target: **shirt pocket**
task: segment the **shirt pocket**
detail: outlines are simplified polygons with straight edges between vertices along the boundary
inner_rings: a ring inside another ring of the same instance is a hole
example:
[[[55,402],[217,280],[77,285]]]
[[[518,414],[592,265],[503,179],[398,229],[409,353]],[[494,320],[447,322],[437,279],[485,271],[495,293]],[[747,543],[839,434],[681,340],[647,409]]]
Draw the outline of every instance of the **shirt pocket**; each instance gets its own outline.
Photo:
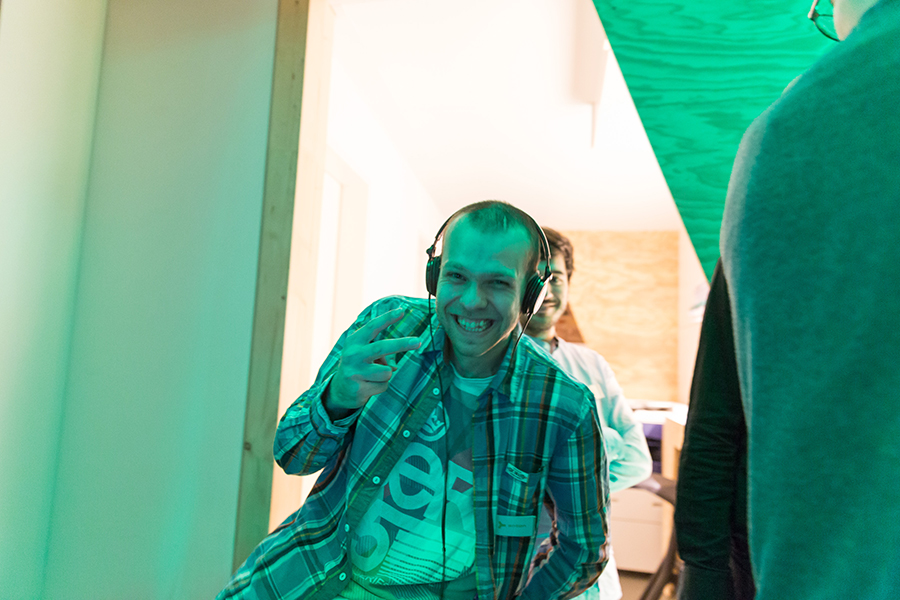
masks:
[[[517,516],[537,516],[542,503],[541,498],[543,494],[543,470],[533,473],[526,472],[518,468],[512,463],[508,463],[500,476],[497,509],[497,514]]]

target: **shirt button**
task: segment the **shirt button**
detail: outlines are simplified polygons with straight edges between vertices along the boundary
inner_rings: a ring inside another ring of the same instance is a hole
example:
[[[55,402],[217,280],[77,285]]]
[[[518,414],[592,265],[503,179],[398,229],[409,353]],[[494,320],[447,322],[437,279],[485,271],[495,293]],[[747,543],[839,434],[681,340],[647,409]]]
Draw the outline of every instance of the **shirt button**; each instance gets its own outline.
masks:
[[[350,530],[350,528],[348,524],[345,524],[344,529],[345,532],[349,532]]]
[[[347,574],[345,573],[341,573],[339,576],[339,580],[342,581],[346,580],[347,576]]]
[[[440,393],[440,389],[436,387],[432,390],[433,395],[439,395]]]
[[[409,430],[404,430],[402,434],[404,438],[409,438],[410,436],[411,435]]]
[[[376,476],[372,479],[373,484],[379,484],[381,480],[380,481],[380,477]]]

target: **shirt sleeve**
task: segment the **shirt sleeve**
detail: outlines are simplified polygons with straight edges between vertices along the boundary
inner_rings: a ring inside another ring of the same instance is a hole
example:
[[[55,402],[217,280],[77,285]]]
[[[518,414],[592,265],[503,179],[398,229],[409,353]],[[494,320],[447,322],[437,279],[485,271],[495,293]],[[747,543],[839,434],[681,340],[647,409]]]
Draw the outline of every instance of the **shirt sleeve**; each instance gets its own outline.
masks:
[[[599,357],[599,369],[605,383],[605,389],[598,390],[593,385],[598,411],[602,420],[604,438],[607,444],[610,476],[610,489],[612,493],[628,488],[647,479],[652,473],[652,459],[641,423],[637,421],[611,368],[606,361]]]
[[[707,599],[711,600],[732,598],[734,594],[734,585],[730,571],[713,570],[686,563],[680,576],[680,585],[679,600],[699,599]]]
[[[274,444],[274,455],[276,461],[287,474],[305,475],[317,472],[351,440],[352,425],[361,411],[355,411],[344,419],[332,423],[323,405],[324,395],[337,368],[346,339],[377,313],[377,303],[366,308],[340,337],[324,361],[312,386],[297,399],[286,411],[277,428]]]
[[[555,507],[556,523],[556,544],[549,553],[539,552],[535,558],[531,577],[518,598],[538,600],[575,598],[596,581],[606,564],[609,556],[608,515],[609,496],[608,469],[599,421],[594,410],[586,410],[581,422],[552,458],[547,483],[547,491]]]
[[[746,435],[735,358],[727,289],[720,262],[715,269],[703,322],[679,469],[675,518],[678,549],[686,565],[686,576],[680,598],[684,600],[729,597],[724,591],[731,588],[730,564],[732,539],[735,525],[733,520],[743,505],[739,497],[747,492],[740,484],[741,461],[746,460]]]

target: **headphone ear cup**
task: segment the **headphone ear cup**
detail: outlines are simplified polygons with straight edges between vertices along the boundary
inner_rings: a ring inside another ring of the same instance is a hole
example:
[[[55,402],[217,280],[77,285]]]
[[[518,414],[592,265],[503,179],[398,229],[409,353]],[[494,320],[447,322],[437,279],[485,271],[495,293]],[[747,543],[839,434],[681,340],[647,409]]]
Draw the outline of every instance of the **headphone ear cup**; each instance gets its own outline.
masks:
[[[436,297],[437,286],[440,273],[441,257],[439,256],[430,258],[427,263],[425,276],[426,290],[432,296]]]
[[[522,303],[521,312],[527,316],[531,315],[538,310],[546,295],[546,282],[537,274],[531,276],[526,285],[526,289]]]

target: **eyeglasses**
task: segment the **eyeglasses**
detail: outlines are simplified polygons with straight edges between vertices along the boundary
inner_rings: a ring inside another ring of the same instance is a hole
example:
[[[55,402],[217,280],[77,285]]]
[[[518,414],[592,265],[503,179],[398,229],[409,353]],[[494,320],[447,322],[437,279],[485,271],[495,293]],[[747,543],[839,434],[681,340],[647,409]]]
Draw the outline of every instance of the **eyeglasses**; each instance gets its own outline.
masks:
[[[817,10],[817,6],[820,0],[814,0],[807,17],[812,21],[821,33],[833,41],[840,41],[836,33],[833,20],[833,15],[820,13]]]

